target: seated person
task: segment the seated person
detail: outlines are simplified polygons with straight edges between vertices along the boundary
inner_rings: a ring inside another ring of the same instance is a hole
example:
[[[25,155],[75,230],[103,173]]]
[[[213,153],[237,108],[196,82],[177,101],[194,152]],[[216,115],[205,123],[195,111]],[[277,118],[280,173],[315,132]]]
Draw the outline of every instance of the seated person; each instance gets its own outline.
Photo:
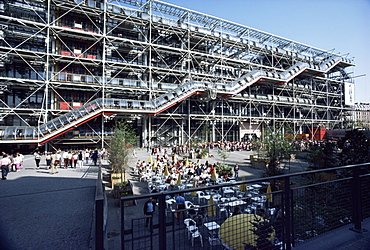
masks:
[[[233,212],[232,215],[232,216],[236,215],[241,214],[240,208],[239,207],[235,207]]]
[[[193,205],[191,205],[188,211],[188,214],[191,219],[194,219],[197,215]]]

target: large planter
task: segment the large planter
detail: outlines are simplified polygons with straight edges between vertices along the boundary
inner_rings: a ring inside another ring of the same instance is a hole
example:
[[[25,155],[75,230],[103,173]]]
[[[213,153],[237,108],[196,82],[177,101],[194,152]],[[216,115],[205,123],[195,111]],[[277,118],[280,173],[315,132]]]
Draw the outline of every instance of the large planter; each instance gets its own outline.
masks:
[[[266,169],[266,163],[263,161],[253,161],[255,160],[251,161],[251,164],[252,168],[264,170]]]
[[[115,198],[119,200],[119,207],[121,204],[120,198],[126,196],[132,196],[133,194],[132,187],[130,183],[129,182],[125,184],[127,185],[115,185],[114,188],[113,193]],[[131,206],[136,205],[136,200],[130,200],[124,202],[124,206]]]
[[[115,184],[120,183],[122,183],[122,177],[120,173],[112,173],[110,177],[112,188],[114,188]]]
[[[130,185],[128,182],[126,185],[122,185],[122,183],[116,183],[113,187],[113,192],[114,198],[118,198],[117,199],[121,197],[122,195],[123,194],[131,192],[131,196],[132,194],[132,190]]]

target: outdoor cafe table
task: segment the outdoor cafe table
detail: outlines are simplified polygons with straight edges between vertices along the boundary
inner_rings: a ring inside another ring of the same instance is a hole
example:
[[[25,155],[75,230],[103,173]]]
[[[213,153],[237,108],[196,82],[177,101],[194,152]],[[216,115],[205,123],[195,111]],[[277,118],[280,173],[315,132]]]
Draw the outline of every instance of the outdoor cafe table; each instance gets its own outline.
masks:
[[[256,188],[259,189],[257,188],[262,188],[262,185],[257,184],[253,184],[252,187]]]
[[[266,196],[263,196],[259,197],[252,197],[251,200],[253,200],[253,201],[261,203],[266,202]]]
[[[229,206],[233,207],[235,206],[244,205],[248,203],[242,200],[234,200],[236,201],[231,201],[224,204],[225,206]]]
[[[215,231],[220,228],[220,225],[215,222],[216,221],[212,221],[210,222],[204,223],[204,226],[209,230],[212,237],[215,235]]]
[[[190,183],[187,183],[186,186],[188,188],[192,188],[194,184]]]
[[[235,191],[231,189],[227,189],[222,192],[226,195],[229,194],[233,194],[234,192]]]
[[[204,223],[204,226],[210,231],[216,230],[221,226],[214,221],[212,221],[210,222]]]

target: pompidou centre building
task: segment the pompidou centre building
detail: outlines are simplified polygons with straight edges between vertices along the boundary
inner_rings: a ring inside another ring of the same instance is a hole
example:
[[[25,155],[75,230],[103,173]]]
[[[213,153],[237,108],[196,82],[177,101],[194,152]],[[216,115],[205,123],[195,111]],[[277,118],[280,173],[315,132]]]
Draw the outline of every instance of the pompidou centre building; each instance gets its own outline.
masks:
[[[316,129],[346,128],[349,110],[353,102],[353,82],[350,76],[354,63],[351,58],[297,42],[226,20],[156,0],[77,0],[73,1],[55,0],[1,0],[0,6],[0,145],[4,148],[14,147],[19,149],[46,144],[56,148],[71,147],[105,147],[105,142],[111,135],[115,122],[124,120],[132,124],[137,133],[139,146],[171,145],[202,141],[238,141],[262,136],[266,127],[281,128],[283,133],[296,135],[310,133]]]

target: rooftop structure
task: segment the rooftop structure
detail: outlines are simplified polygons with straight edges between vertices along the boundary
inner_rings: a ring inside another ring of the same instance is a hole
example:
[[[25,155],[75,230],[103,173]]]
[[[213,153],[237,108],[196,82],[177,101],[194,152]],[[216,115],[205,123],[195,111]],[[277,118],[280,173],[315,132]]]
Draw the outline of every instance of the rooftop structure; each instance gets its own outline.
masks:
[[[319,127],[334,128],[347,128],[350,107],[353,103],[353,83],[347,68],[355,65],[351,58],[310,46],[226,20],[159,1],[134,1],[130,0],[108,1],[81,0],[71,1],[53,0],[46,3],[38,0],[23,1],[13,0],[0,3],[0,107],[0,144],[6,145],[51,144],[56,147],[69,147],[76,144],[104,146],[105,138],[109,136],[115,121],[123,119],[132,123],[138,132],[138,142],[140,146],[183,144],[196,140],[219,141],[232,141],[261,136],[264,126],[284,128],[285,133],[304,134]]]

